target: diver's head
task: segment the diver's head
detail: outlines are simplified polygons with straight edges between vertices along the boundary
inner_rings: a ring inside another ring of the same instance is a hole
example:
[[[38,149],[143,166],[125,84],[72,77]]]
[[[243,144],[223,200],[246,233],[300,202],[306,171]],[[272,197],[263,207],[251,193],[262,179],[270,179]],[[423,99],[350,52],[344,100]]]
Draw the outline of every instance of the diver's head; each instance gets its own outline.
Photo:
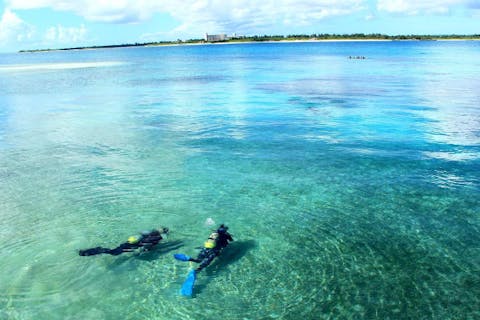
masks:
[[[169,233],[169,229],[166,227],[161,227],[160,229],[161,231],[160,232],[164,234],[168,234]]]
[[[217,229],[217,233],[222,234],[223,234],[227,233],[228,229],[228,227],[223,224],[221,224],[221,226]]]
[[[134,236],[130,236],[127,240],[128,243],[130,244],[134,244],[138,243],[140,239],[138,238],[140,237]]]

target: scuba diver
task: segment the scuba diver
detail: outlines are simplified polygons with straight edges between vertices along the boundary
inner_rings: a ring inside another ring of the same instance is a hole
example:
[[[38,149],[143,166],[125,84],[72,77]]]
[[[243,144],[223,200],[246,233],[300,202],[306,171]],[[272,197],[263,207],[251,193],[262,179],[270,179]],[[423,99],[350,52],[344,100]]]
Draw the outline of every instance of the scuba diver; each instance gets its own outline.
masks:
[[[121,254],[125,252],[131,252],[141,247],[141,251],[149,251],[163,239],[161,234],[168,234],[169,229],[164,227],[159,230],[155,229],[150,231],[144,231],[138,236],[130,236],[127,240],[127,242],[121,244],[117,247],[113,249],[98,247],[83,250],[79,250],[79,256],[88,256],[100,254],[104,254],[117,255]]]
[[[175,254],[174,256],[177,260],[186,261],[190,261],[201,264],[196,268],[196,272],[200,271],[209,265],[222,251],[229,243],[229,242],[233,241],[232,235],[228,231],[228,227],[222,224],[215,232],[211,233],[197,257],[198,258],[192,258],[186,255],[182,254]]]
[[[223,250],[233,239],[232,235],[227,232],[228,227],[222,224],[217,230],[210,235],[197,257],[198,258],[192,258],[187,255],[179,253],[180,254],[174,254],[174,258],[181,261],[191,261],[201,264],[195,269],[190,271],[179,292],[184,296],[191,297],[193,294],[193,289],[196,279],[197,273],[210,264]]]

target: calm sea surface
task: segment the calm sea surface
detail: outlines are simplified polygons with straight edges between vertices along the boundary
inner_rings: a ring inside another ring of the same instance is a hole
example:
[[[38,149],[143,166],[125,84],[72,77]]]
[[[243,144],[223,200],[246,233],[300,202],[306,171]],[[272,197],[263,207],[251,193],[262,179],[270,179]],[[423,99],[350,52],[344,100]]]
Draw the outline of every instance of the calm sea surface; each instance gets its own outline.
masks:
[[[0,55],[0,319],[254,319],[480,319],[480,42],[359,42],[247,44],[136,48]],[[211,230],[220,223],[227,223],[235,240],[212,265],[199,274],[192,299],[181,297],[178,292],[191,266],[173,259],[174,252],[196,255]],[[158,249],[149,253],[79,257],[78,250],[97,246],[114,247],[139,231],[160,226],[170,227],[171,233]],[[208,218],[215,220],[215,226],[206,225]],[[361,55],[367,59],[349,59]]]

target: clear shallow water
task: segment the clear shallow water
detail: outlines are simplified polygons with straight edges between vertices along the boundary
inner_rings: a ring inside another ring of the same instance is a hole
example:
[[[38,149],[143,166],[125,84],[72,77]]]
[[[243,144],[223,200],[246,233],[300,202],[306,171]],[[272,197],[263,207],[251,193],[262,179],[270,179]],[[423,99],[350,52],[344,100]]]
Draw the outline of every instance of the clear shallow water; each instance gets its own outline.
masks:
[[[341,43],[286,43],[121,49],[0,55],[0,197],[0,319],[210,319],[220,317],[232,319],[473,319],[480,318],[480,92],[480,44],[476,42],[399,42]],[[177,294],[190,266],[173,260],[174,251],[194,255],[211,230],[203,222],[208,218],[227,223],[236,240],[221,258],[198,276],[194,299],[184,299]],[[78,257],[77,250],[101,245],[113,247],[135,232],[164,224],[173,231],[158,251],[140,255]],[[365,60],[348,59],[348,56],[367,56]]]

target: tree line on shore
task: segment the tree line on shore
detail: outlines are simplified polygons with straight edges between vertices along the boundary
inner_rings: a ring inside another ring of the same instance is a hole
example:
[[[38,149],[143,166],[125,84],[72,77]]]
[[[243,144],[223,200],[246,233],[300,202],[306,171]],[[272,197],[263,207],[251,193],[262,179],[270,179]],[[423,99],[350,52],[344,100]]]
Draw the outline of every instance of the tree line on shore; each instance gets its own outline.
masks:
[[[480,39],[480,34],[472,35],[459,35],[455,34],[445,35],[389,35],[377,33],[366,34],[362,33],[346,34],[324,34],[309,34],[285,35],[287,36],[279,35],[274,35],[252,36],[239,38],[237,39],[259,41],[271,41],[294,40],[350,40],[348,39],[357,40],[355,39],[366,40],[421,40],[466,39]]]
[[[480,34],[466,35],[451,34],[447,35],[389,35],[377,33],[367,34],[362,33],[346,34],[317,34],[277,35],[265,35],[243,36],[230,37],[226,40],[214,42],[218,43],[239,42],[255,42],[278,41],[290,41],[313,40],[401,40],[416,40],[423,41],[446,40],[480,40]],[[179,39],[175,41],[163,41],[142,43],[124,44],[111,45],[89,46],[54,49],[44,49],[22,50],[19,52],[34,52],[45,51],[68,50],[97,49],[102,49],[128,47],[151,46],[157,46],[179,44],[194,44],[209,43],[203,39],[197,39],[181,40]]]

